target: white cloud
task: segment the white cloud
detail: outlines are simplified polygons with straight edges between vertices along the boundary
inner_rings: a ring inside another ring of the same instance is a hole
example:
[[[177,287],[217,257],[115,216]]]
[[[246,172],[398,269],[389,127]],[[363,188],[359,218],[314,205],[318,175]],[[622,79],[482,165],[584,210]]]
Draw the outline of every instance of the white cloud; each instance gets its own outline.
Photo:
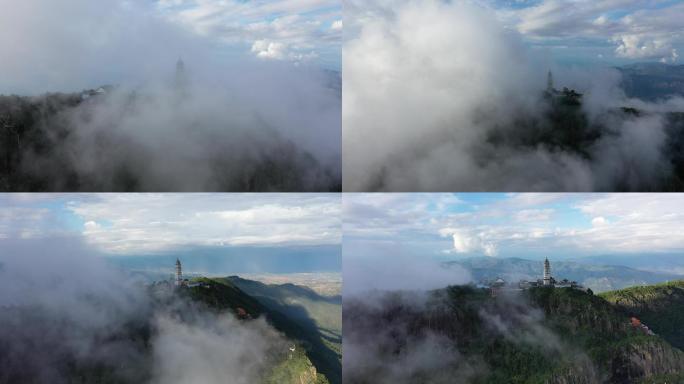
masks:
[[[251,44],[251,51],[259,57],[273,59],[299,61],[318,57],[321,53],[340,49],[342,30],[335,25],[341,22],[341,3],[333,0],[290,0],[273,2],[264,0],[246,2],[238,1],[174,0],[158,1],[158,8],[166,18],[199,34],[220,42],[232,44]],[[261,41],[266,42],[265,49],[255,49],[254,45]],[[332,24],[331,28],[323,27]]]
[[[637,34],[629,34],[627,35],[620,35],[612,38],[618,45],[615,50],[617,56],[633,59],[642,59],[659,58],[663,61],[668,62],[675,62],[678,56],[676,49],[672,47],[670,39],[663,37],[656,37]]]
[[[498,249],[495,243],[484,243],[482,244],[483,252],[486,256],[493,257],[497,255],[498,253]]]
[[[460,253],[467,253],[472,252],[475,248],[475,238],[470,236],[464,235],[460,233],[453,233],[451,235],[453,239],[453,248],[455,252]]]
[[[515,108],[526,108],[527,90],[534,82],[530,75],[522,43],[499,23],[494,14],[466,2],[408,1],[392,6],[379,1],[352,1],[345,6],[345,23],[343,109],[343,156],[344,190],[349,191],[377,190],[404,191],[410,190],[451,191],[457,183],[461,190],[479,190],[496,189],[498,179],[485,172],[473,172],[478,165],[470,156],[470,145],[486,134],[473,123],[490,112],[493,120],[511,106],[511,99],[524,105]],[[350,24],[359,31],[349,33]],[[506,62],[506,70],[502,71],[501,64]],[[502,106],[498,110],[488,105]]]
[[[502,19],[515,26],[520,32],[537,40],[552,39],[578,39],[585,45],[592,40],[594,45],[602,45],[607,41],[614,43],[615,56],[632,59],[659,59],[670,62],[676,61],[677,57],[676,46],[684,45],[684,19],[680,16],[684,10],[684,3],[664,4],[660,7],[649,7],[649,3],[639,0],[545,0],[536,5],[518,10],[504,10],[500,12]],[[617,12],[625,14],[618,18],[609,15]]]
[[[406,245],[419,243],[436,254],[446,249],[452,254],[498,256],[534,252],[557,252],[578,256],[591,254],[633,252],[684,251],[684,194],[633,193],[627,194],[564,194],[552,193],[539,195],[533,194],[495,195],[499,198],[472,205],[461,200],[438,207],[430,202],[452,194],[370,194],[346,196],[343,203],[344,215],[345,239],[357,239],[373,240],[378,243],[393,242]],[[520,217],[527,218],[533,217],[540,220],[520,221]],[[455,213],[454,207],[461,208]]]
[[[490,234],[486,232],[473,233],[472,231],[449,228],[444,228],[439,231],[442,236],[448,235],[452,237],[453,243],[452,251],[461,254],[483,254],[486,256],[493,257],[498,254],[498,247],[495,241],[490,238]]]
[[[333,195],[278,195],[260,196],[256,194],[235,195],[229,194],[196,195],[192,194],[136,195],[123,194],[119,195],[100,195],[95,201],[75,201],[69,205],[70,209],[86,222],[107,223],[95,226],[86,224],[83,234],[88,241],[109,252],[124,253],[147,251],[157,251],[183,246],[268,245],[304,245],[337,244],[341,238],[340,200]]]
[[[65,207],[56,210],[40,207],[45,195],[37,194],[35,201],[10,199],[0,200],[0,237],[48,237],[64,233],[64,214],[69,211],[83,222],[81,234],[86,242],[105,252],[126,254],[163,251],[181,247],[247,245],[253,246],[268,245],[314,245],[339,244],[341,240],[341,208],[339,196],[324,194],[120,194],[56,195],[51,204]]]
[[[313,51],[307,53],[291,51],[290,47],[282,43],[263,40],[257,40],[252,46],[251,51],[258,57],[264,59],[270,59],[281,60],[288,59],[295,62],[306,62],[317,58],[318,54]]]
[[[84,223],[84,228],[86,231],[90,231],[99,229],[101,227],[94,221],[88,221]]]
[[[327,27],[342,17],[340,1],[253,1],[163,0],[141,1],[117,0],[70,0],[63,2],[48,0],[15,1],[0,0],[0,49],[3,53],[0,62],[0,87],[3,93],[15,93],[58,91],[74,91],[96,87],[103,84],[148,83],[164,72],[167,67],[170,71],[178,57],[182,56],[194,63],[209,63],[224,68],[227,61],[234,62],[252,58],[251,48],[254,41],[263,40],[285,45],[294,54],[281,56],[287,60],[297,60],[302,54],[313,58],[312,51],[320,56],[320,63],[339,67],[342,31]]]
[[[269,42],[265,40],[256,40],[252,46],[251,51],[261,58],[276,59],[283,59],[287,56],[286,53],[286,48],[285,44],[276,42]]]
[[[37,199],[39,201],[46,195],[36,194],[0,194],[0,239],[15,238],[30,238],[39,237],[47,233],[54,235],[58,235],[64,232],[57,223],[55,219],[51,214],[50,210],[40,205],[34,205]]]

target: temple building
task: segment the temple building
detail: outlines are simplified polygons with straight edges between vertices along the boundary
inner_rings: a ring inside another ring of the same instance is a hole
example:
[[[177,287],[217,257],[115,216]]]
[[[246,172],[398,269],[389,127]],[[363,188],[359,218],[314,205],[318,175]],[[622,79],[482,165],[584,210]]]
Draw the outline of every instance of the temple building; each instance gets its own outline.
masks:
[[[176,269],[175,276],[175,285],[180,287],[183,283],[182,272],[182,268],[180,260],[177,258],[175,266],[175,271]]]
[[[551,272],[550,263],[548,259],[549,258],[545,258],[544,264],[543,279],[543,284],[544,286],[548,286],[553,285],[553,279],[551,275]]]

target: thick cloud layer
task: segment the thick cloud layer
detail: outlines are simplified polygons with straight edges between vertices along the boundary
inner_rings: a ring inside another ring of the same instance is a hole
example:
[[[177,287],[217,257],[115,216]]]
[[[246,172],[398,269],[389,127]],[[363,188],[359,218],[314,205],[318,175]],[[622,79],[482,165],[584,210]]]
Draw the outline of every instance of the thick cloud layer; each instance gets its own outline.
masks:
[[[0,244],[0,340],[0,382],[67,383],[75,379],[142,383],[184,383],[191,381],[206,383],[223,383],[228,376],[233,383],[257,383],[286,349],[286,341],[262,319],[239,321],[229,314],[216,314],[199,305],[169,295],[156,301],[144,285],[129,280],[124,272],[113,269],[78,242],[69,240],[21,241],[3,240]]]
[[[348,313],[343,313],[345,332],[344,346],[343,377],[345,383],[409,384],[418,382],[427,384],[468,383],[487,366],[475,359],[470,360],[459,353],[448,336],[429,329],[418,329],[416,316],[426,310],[427,293],[376,293],[361,300],[358,296],[347,302]]]
[[[352,24],[344,46],[345,77],[343,126],[345,190],[433,191],[478,190],[559,191],[680,189],[681,177],[674,168],[680,151],[681,122],[673,121],[665,112],[682,111],[680,99],[654,105],[626,99],[619,87],[620,77],[616,71],[556,69],[545,56],[528,51],[517,33],[504,27],[493,12],[466,2],[412,1],[377,1],[370,5],[354,1],[345,11]],[[544,94],[548,68],[554,69],[556,92]],[[562,90],[564,86],[584,93],[583,98]],[[622,110],[624,106],[638,110]]]
[[[230,315],[219,316],[204,314],[189,322],[181,322],[168,316],[162,316],[157,319],[158,335],[154,340],[154,378],[151,383],[178,384],[194,382],[210,384],[219,384],[229,382],[235,384],[254,384],[262,377],[266,367],[271,366],[288,346],[283,338],[262,319],[243,324]]]
[[[59,5],[49,1],[22,2],[0,16],[0,46],[6,59],[0,63],[0,94],[38,95],[47,92],[74,92],[107,84],[118,85],[115,89],[83,101],[80,94],[18,99],[0,99],[0,116],[18,131],[17,139],[0,143],[9,160],[0,167],[0,188],[12,190],[154,190],[158,191],[255,190],[337,190],[341,183],[340,158],[341,102],[339,75],[314,66],[261,60],[240,49],[215,43],[156,16],[149,6],[113,0],[98,2],[71,0]],[[185,70],[174,72],[178,57],[185,59]]]
[[[373,252],[363,251],[349,242],[343,248],[343,289],[344,295],[362,295],[370,291],[417,290],[423,290],[435,289],[454,284],[468,284],[471,280],[470,273],[459,266],[455,268],[446,268],[438,261],[430,257],[414,255],[403,253],[398,245],[373,248]]]

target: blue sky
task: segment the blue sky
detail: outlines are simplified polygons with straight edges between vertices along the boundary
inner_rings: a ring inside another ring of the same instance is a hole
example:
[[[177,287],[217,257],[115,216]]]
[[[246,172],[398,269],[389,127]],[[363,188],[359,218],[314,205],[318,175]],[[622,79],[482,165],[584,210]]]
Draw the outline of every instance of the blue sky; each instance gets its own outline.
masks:
[[[79,238],[100,253],[116,257],[121,256],[165,254],[196,248],[218,249],[236,247],[337,247],[341,242],[340,221],[340,196],[332,194],[1,194],[0,199],[0,239],[31,239],[72,237]]]
[[[343,201],[344,223],[344,251],[357,254],[399,253],[447,260],[473,256],[541,258],[549,256],[556,258],[576,258],[593,255],[670,252],[684,252],[684,234],[681,230],[684,219],[684,194],[503,194],[499,193],[481,194],[346,194]]]
[[[297,62],[316,62],[324,66],[339,69],[341,60],[342,12],[342,3],[337,0],[294,0],[274,1],[266,0],[244,1],[240,0],[224,1],[188,0],[157,0],[154,4],[156,12],[168,20],[182,26],[195,33],[224,45],[223,49],[230,49],[251,54],[266,60],[281,60]]]
[[[419,1],[403,0],[348,0],[345,4],[345,40],[349,41],[358,35],[363,25],[381,25],[408,3],[429,7],[431,3],[438,2],[452,3],[457,8],[461,5],[473,5],[484,11],[516,40],[521,40],[531,53],[532,60],[568,66],[612,66],[640,62],[651,62],[680,63],[679,56],[684,49],[684,0],[423,0]],[[468,31],[471,41],[483,40],[482,36],[488,36],[486,32]],[[430,43],[436,43],[445,36],[441,36]],[[486,29],[486,23],[479,26]],[[477,44],[487,44],[485,40]]]
[[[502,23],[521,34],[525,42],[534,49],[550,53],[559,64],[593,64],[600,63],[609,65],[622,64],[638,61],[659,61],[669,63],[679,63],[678,57],[684,47],[684,20],[681,16],[684,12],[684,2],[680,0],[483,0],[481,3],[494,9]]]

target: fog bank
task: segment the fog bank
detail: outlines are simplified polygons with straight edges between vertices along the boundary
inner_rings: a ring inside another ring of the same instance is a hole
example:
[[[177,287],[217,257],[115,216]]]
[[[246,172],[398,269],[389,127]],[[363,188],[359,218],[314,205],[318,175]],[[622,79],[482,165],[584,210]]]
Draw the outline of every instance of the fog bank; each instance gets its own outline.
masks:
[[[346,37],[344,47],[345,86],[343,91],[344,189],[348,191],[380,190],[389,191],[561,191],[676,190],[684,188],[681,164],[683,119],[672,112],[684,112],[682,98],[650,103],[627,98],[620,87],[619,71],[608,69],[559,68],[541,53],[529,51],[516,31],[506,28],[493,11],[464,1],[447,2],[431,1],[376,1],[369,4],[354,1],[344,9],[352,35]],[[547,90],[547,73],[553,71],[552,88]]]
[[[223,383],[228,374],[234,383],[258,383],[284,355],[287,343],[284,338],[262,319],[238,321],[231,313],[218,314],[200,304],[186,301],[169,292],[165,295],[153,294],[142,284],[129,279],[124,271],[111,268],[90,249],[76,240],[47,240],[18,241],[2,240],[0,244],[0,326],[0,382],[69,383],[77,379],[91,382],[111,380],[124,383],[178,383],[196,380],[205,383]]]

